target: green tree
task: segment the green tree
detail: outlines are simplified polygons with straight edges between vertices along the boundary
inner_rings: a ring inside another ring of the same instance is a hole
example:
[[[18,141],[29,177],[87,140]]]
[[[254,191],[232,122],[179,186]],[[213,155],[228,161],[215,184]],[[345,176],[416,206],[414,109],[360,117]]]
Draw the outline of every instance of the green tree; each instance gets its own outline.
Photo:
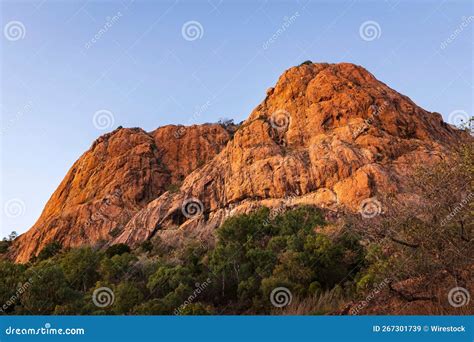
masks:
[[[84,247],[82,248],[72,249],[62,257],[60,264],[66,278],[73,288],[84,292],[95,284],[95,283],[99,278],[98,267],[101,257],[100,253],[94,251],[89,247]]]
[[[25,276],[25,271],[26,267],[23,265],[15,264],[8,261],[0,261],[0,301],[1,305],[0,310],[1,313],[10,313],[14,311],[15,305],[17,305],[21,302],[19,300],[26,288],[30,286],[28,280]]]
[[[3,254],[7,252],[11,244],[11,241],[9,241],[5,238],[1,241],[0,242],[0,254]]]
[[[108,282],[115,283],[119,282],[125,278],[129,278],[133,275],[132,270],[132,265],[137,259],[134,255],[127,253],[122,254],[118,254],[111,257],[105,257],[101,260],[99,268],[99,272],[102,279]]]
[[[121,243],[117,244],[112,245],[106,249],[105,254],[110,258],[114,256],[115,255],[120,255],[126,253],[130,253],[131,251],[129,246],[125,244]]]
[[[48,259],[54,256],[59,253],[62,249],[62,244],[56,241],[55,241],[48,243],[40,252],[36,258],[36,260],[40,261]]]
[[[62,269],[59,265],[54,264],[47,261],[43,261],[27,270],[25,274],[30,284],[27,288],[25,292],[21,297],[22,310],[20,312],[38,315],[53,313],[57,305],[63,305],[78,298],[78,293],[71,288],[68,283]]]
[[[119,284],[114,291],[115,295],[115,302],[113,306],[114,311],[119,314],[125,314],[130,313],[133,308],[141,303],[144,297],[142,291],[134,283],[127,281]]]
[[[159,297],[163,297],[171,293],[180,286],[187,286],[193,284],[194,279],[191,275],[189,268],[180,265],[174,266],[165,265],[159,267],[155,273],[150,276],[147,286],[150,291],[155,295]]]

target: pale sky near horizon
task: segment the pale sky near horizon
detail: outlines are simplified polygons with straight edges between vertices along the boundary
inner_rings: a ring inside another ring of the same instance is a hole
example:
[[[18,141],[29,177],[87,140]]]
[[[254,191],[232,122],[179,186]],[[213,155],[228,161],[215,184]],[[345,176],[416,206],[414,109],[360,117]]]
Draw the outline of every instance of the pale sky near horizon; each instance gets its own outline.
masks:
[[[265,96],[266,89],[272,86],[283,71],[306,60],[317,62],[351,62],[364,66],[380,80],[411,99],[426,110],[440,112],[448,123],[473,112],[473,36],[474,14],[472,1],[315,1],[126,1],[1,0],[1,90],[0,107],[2,120],[1,139],[1,235],[5,237],[10,231],[25,232],[38,218],[45,204],[75,160],[86,151],[97,137],[119,126],[130,127],[138,126],[148,130],[170,123],[195,124],[215,121],[223,117],[243,121]]]

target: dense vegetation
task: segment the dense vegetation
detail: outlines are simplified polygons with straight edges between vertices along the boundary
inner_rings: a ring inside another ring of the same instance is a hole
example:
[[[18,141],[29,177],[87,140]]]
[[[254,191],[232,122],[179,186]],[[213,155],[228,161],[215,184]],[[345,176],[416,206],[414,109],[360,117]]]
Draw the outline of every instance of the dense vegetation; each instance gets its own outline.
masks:
[[[271,218],[269,209],[264,208],[252,214],[233,217],[227,220],[218,231],[217,243],[211,249],[192,242],[182,249],[171,251],[167,250],[160,241],[147,242],[132,252],[127,245],[114,245],[103,251],[88,247],[66,250],[61,249],[59,244],[53,243],[45,247],[38,256],[27,265],[17,265],[3,260],[0,265],[0,302],[9,303],[3,312],[10,314],[189,314],[234,313],[270,313],[274,308],[269,299],[272,290],[282,286],[289,289],[293,297],[300,298],[317,295],[329,291],[337,292],[341,295],[354,290],[365,263],[365,252],[356,237],[347,232],[340,232],[332,236],[315,232],[315,228],[325,232],[325,224],[320,211],[311,207],[300,207]],[[99,307],[93,303],[94,290],[104,287],[111,289],[114,299],[110,305]]]
[[[140,247],[131,250],[129,246],[121,244],[104,249],[87,247],[65,250],[57,241],[48,245],[26,265],[15,264],[4,258],[0,260],[0,314],[174,314],[187,315],[210,314],[322,314],[337,312],[349,301],[362,299],[373,290],[400,280],[415,277],[431,277],[445,271],[457,278],[456,273],[472,263],[474,249],[472,235],[474,206],[474,180],[473,145],[461,147],[456,158],[421,168],[413,181],[413,187],[418,186],[423,196],[412,200],[401,200],[388,196],[381,199],[385,210],[377,216],[369,219],[346,215],[343,221],[331,224],[325,222],[323,212],[313,207],[300,207],[272,212],[265,207],[253,213],[231,217],[218,229],[215,243],[207,244],[190,241],[184,243],[182,248],[170,249],[158,239],[144,242]],[[271,302],[272,291],[282,287],[288,289],[293,303],[287,307],[281,308]],[[17,234],[12,234],[0,244],[0,255],[5,253]]]

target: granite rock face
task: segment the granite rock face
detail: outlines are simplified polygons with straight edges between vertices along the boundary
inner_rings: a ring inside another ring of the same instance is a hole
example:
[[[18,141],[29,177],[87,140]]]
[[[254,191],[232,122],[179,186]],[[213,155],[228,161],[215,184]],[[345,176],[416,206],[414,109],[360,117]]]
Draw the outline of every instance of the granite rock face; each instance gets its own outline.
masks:
[[[133,245],[157,234],[173,246],[187,236],[208,239],[227,216],[250,211],[262,205],[273,208],[285,205],[310,204],[334,210],[358,211],[366,200],[376,199],[377,194],[389,192],[410,194],[411,189],[406,187],[406,180],[416,164],[434,162],[449,153],[449,147],[458,142],[461,133],[444,123],[440,114],[425,111],[410,100],[379,81],[361,66],[345,64],[307,64],[287,70],[279,79],[275,87],[268,90],[266,98],[250,115],[221,152],[204,166],[191,173],[184,181],[179,191],[174,193],[168,192],[151,202],[131,219],[114,242],[123,242]],[[188,205],[192,212],[188,213]]]
[[[89,150],[76,161],[46,205],[39,219],[29,231],[16,239],[10,254],[17,262],[27,262],[32,255],[37,255],[46,244],[53,241],[59,241],[66,247],[70,247],[108,242],[120,233],[131,218],[153,200],[169,189],[178,188],[180,183],[188,174],[214,157],[225,145],[230,137],[228,132],[219,125],[205,125],[186,127],[169,125],[148,133],[138,128],[121,128],[98,138]]]
[[[47,204],[39,220],[31,229],[16,240],[10,254],[17,262],[25,262],[49,242],[56,240],[67,246],[94,244],[104,240],[109,244],[120,242],[135,245],[157,236],[171,245],[179,244],[185,237],[208,239],[227,216],[251,211],[263,205],[273,208],[303,204],[310,204],[336,211],[345,210],[358,211],[365,201],[377,198],[378,194],[390,192],[409,196],[412,191],[405,182],[418,163],[431,163],[449,155],[449,148],[459,142],[463,134],[442,121],[442,115],[425,111],[410,100],[378,80],[362,67],[346,63],[336,64],[305,64],[288,69],[279,79],[275,87],[267,90],[266,97],[234,133],[220,125],[166,126],[149,133],[139,129],[119,129],[100,138],[73,166]]]

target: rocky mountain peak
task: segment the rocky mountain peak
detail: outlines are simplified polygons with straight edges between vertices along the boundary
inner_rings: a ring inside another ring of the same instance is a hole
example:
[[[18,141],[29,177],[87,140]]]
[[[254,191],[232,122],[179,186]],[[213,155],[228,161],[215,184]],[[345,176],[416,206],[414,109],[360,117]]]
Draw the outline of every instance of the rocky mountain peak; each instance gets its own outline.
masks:
[[[358,211],[365,201],[387,192],[410,196],[414,191],[406,182],[418,163],[430,163],[449,155],[449,149],[462,138],[462,133],[443,122],[441,115],[425,111],[408,98],[385,85],[362,67],[347,63],[334,64],[305,62],[284,72],[274,87],[267,90],[266,97],[237,129],[228,130],[223,125],[165,126],[148,133],[138,128],[122,128],[100,137],[84,155],[75,163],[49,201],[37,223],[15,241],[10,255],[21,263],[38,253],[48,242],[58,241],[67,246],[102,243],[125,243],[134,245],[157,236],[170,245],[177,245],[186,237],[211,239],[214,231],[228,216],[251,211],[261,206],[273,208],[303,204],[315,205],[334,211]]]

